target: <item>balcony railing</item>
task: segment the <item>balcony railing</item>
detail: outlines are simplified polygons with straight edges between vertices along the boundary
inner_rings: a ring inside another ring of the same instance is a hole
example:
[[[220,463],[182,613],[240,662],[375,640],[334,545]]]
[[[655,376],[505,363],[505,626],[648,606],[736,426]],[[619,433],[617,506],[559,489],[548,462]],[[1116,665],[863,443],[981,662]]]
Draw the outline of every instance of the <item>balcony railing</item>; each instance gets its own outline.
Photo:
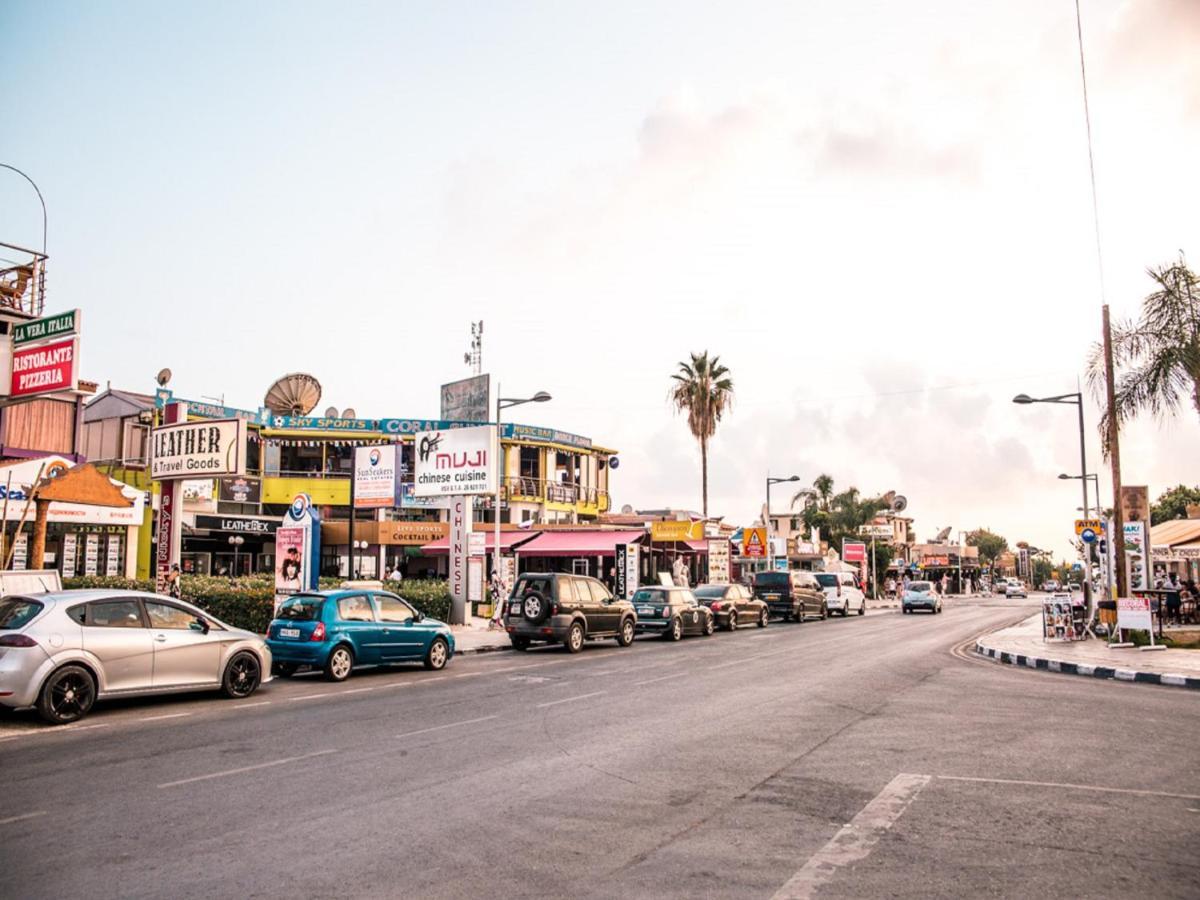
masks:
[[[594,505],[605,511],[610,507],[610,500],[607,492],[577,484],[552,481],[526,476],[510,476],[503,479],[502,493],[505,498],[526,498],[556,503]]]
[[[46,255],[35,251],[0,242],[0,309],[15,311],[31,317],[41,316],[45,305],[46,281]]]

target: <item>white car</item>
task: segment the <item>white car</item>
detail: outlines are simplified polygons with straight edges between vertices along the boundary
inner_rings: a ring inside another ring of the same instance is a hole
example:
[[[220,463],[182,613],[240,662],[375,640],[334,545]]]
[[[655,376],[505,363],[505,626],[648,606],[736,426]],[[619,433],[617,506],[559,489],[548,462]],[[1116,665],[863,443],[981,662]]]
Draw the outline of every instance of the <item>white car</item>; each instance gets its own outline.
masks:
[[[853,575],[848,572],[816,572],[815,575],[826,597],[826,607],[831,614],[837,613],[844,617],[853,612],[859,615],[865,615],[865,594],[857,586]]]
[[[1007,597],[1014,597],[1027,598],[1028,596],[1025,586],[1019,579],[1015,578],[1006,578],[1007,587],[1004,592]]]

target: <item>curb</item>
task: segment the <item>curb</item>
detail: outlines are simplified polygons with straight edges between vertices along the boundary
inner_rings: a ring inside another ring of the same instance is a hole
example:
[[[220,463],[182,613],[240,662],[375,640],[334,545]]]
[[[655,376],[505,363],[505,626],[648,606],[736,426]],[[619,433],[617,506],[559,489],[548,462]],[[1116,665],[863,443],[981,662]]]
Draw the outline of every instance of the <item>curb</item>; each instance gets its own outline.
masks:
[[[1104,666],[1096,666],[1066,662],[1059,660],[1016,654],[987,647],[977,640],[974,646],[975,654],[998,663],[1094,678],[1153,684],[1200,690],[1200,679],[1183,675],[1140,671]]]
[[[456,649],[454,656],[465,655],[473,655],[496,652],[511,652],[513,649],[511,645],[505,646],[488,646],[466,649]]]

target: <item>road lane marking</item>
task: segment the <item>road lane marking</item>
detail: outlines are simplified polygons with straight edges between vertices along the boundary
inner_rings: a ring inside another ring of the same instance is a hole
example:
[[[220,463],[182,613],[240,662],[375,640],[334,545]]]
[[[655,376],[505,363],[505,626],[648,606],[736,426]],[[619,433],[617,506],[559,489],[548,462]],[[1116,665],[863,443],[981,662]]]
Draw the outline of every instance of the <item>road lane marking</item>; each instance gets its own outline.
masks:
[[[0,826],[10,824],[35,818],[46,815],[46,811],[37,811],[30,813],[0,819]]]
[[[867,857],[881,838],[904,813],[915,797],[933,776],[902,773],[896,777],[823,847],[775,894],[773,900],[808,900],[833,879],[840,869],[859,862]]]
[[[337,692],[340,695],[355,694],[373,691],[377,689],[380,686],[369,686],[345,690]]]
[[[460,727],[487,721],[498,718],[497,714],[489,716],[442,725],[399,734],[397,738],[409,737],[451,728]]]
[[[59,735],[100,728],[110,727],[111,723],[97,723],[88,725],[71,725],[56,727],[48,727],[33,729],[6,737],[0,738],[0,742],[5,742],[22,738],[43,735]]]
[[[690,674],[689,672],[678,672],[656,678],[634,683],[633,686],[641,686],[659,682],[670,679],[684,677]]]
[[[288,757],[248,766],[193,777],[156,785],[159,789],[167,788],[255,771],[301,761],[338,752],[334,749],[330,749],[292,757]]]
[[[319,698],[323,697],[332,696],[335,692],[321,692],[323,693],[318,693],[303,695],[296,697],[288,698],[289,702],[295,702],[299,701]]]
[[[534,708],[540,709],[577,701],[606,694],[607,692],[602,690],[586,694],[539,704]]]
[[[1092,785],[989,778],[960,776],[938,775],[937,779],[963,782],[1070,789],[1084,791],[1142,796],[1150,796],[1189,800],[1200,800],[1200,795],[1137,789],[1115,788]]]
[[[184,713],[167,714],[140,718],[139,721],[146,722],[156,721],[168,719],[172,719],[191,716],[192,714],[188,712],[182,712]]]
[[[228,708],[232,710],[247,709],[245,708],[259,707],[267,705],[271,705],[272,701],[259,701],[255,702],[231,705]]]

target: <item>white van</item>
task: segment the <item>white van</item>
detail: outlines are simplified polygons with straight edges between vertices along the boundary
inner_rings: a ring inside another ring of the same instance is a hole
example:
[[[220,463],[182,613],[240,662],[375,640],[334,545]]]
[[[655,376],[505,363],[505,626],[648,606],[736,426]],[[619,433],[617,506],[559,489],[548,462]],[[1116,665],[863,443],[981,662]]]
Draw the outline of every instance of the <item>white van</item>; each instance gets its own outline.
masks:
[[[852,572],[842,572],[818,572],[814,573],[826,597],[826,606],[831,614],[838,613],[844,617],[855,611],[859,615],[865,615],[865,595],[856,585]]]

